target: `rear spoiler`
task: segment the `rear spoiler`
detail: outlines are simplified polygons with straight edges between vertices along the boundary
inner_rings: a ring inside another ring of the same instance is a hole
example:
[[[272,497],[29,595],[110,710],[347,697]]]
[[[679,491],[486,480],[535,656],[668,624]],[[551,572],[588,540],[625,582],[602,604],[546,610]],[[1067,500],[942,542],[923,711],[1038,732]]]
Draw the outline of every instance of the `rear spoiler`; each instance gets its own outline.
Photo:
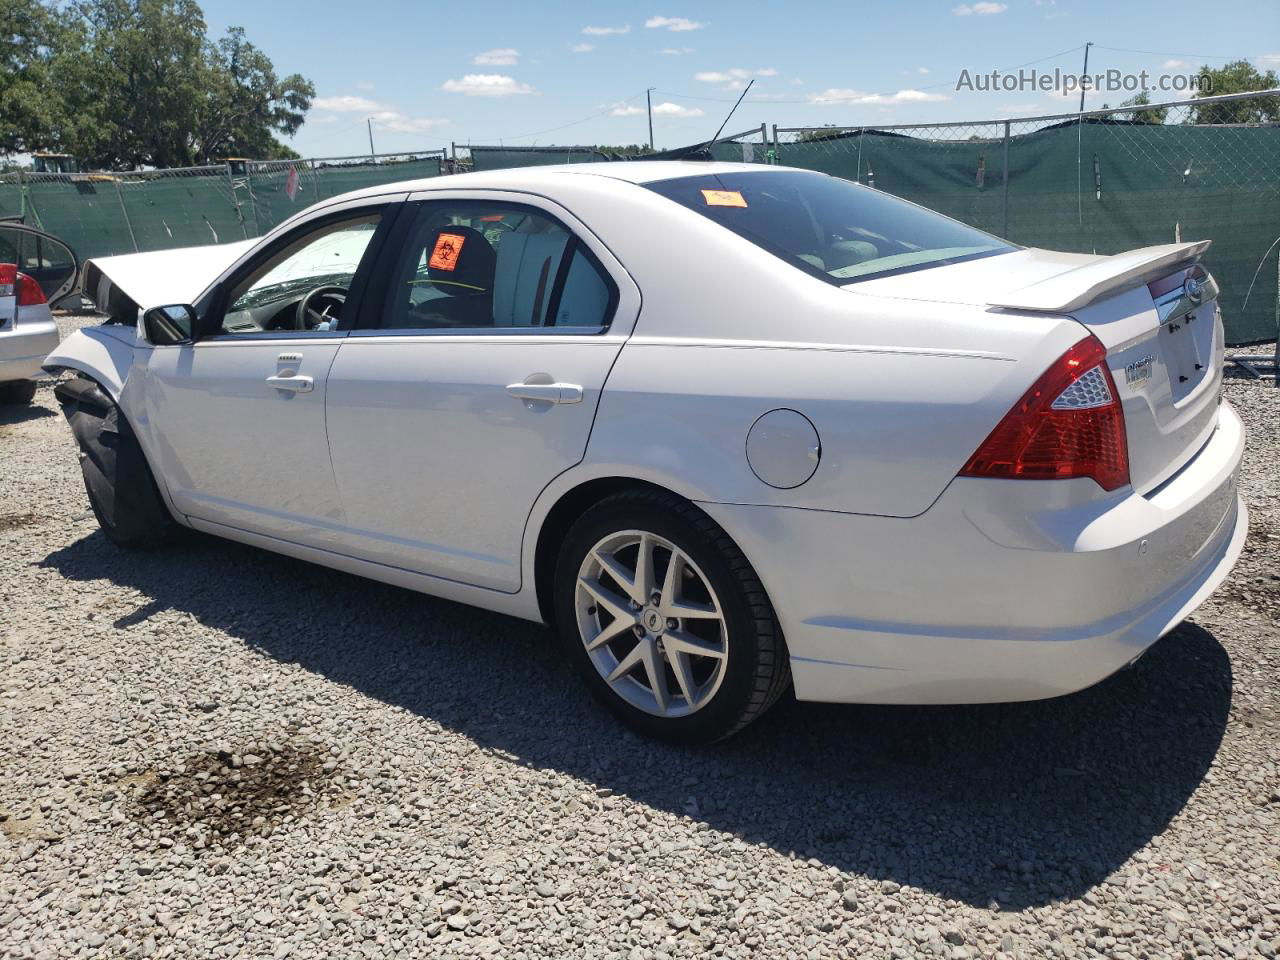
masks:
[[[989,302],[989,306],[1025,311],[1059,313],[1070,313],[1106,296],[1148,282],[1172,271],[1174,267],[1197,260],[1209,248],[1211,241],[1149,246],[1106,257],[1102,257],[1043,280],[1001,295]]]

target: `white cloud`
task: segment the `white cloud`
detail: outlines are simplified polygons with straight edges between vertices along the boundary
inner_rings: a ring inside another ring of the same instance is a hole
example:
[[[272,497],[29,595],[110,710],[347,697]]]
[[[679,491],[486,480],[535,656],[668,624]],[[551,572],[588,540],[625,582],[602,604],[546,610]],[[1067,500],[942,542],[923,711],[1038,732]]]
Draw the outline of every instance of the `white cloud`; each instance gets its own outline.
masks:
[[[308,119],[315,123],[333,123],[336,118],[330,114],[343,113],[359,113],[373,120],[374,124],[381,129],[397,132],[422,132],[451,121],[441,118],[420,118],[410,117],[395,109],[368,98],[352,95],[314,98],[311,106],[322,113]]]
[[[1188,67],[1188,62],[1178,59],[1169,59],[1163,62],[1162,69],[1176,69]]]
[[[332,97],[319,97],[313,99],[311,105],[313,109],[332,112],[355,112],[372,113],[388,109],[375,101],[365,97],[352,95],[341,95]]]
[[[369,81],[358,81],[355,85],[358,90],[371,91],[375,89],[375,84]]]
[[[928,75],[930,72],[929,68],[923,66],[917,67],[917,73],[921,75]]]
[[[681,119],[699,117],[704,115],[703,111],[696,107],[689,107],[668,101],[654,104],[652,110],[655,117],[669,117]],[[627,117],[645,115],[647,110],[639,105],[619,103],[612,108],[611,115],[617,117]]]
[[[665,116],[679,118],[691,118],[703,116],[705,111],[696,107],[688,107],[668,101],[653,105],[653,112],[655,116]]]
[[[396,111],[386,111],[372,115],[375,128],[404,133],[419,133],[428,131],[451,122],[444,118],[413,118],[405,116]]]
[[[618,35],[623,35],[630,32],[631,26],[629,24],[621,26],[587,26],[582,29],[581,33],[585,35],[595,36]]]
[[[701,22],[692,21],[683,17],[676,17],[654,16],[645,21],[645,27],[651,29],[664,29],[674,32],[686,32],[700,29],[705,25]]]
[[[968,16],[972,15],[985,16],[1000,14],[1008,10],[1006,3],[982,1],[971,4],[962,4],[952,9],[953,16]]]
[[[519,51],[512,48],[496,48],[476,54],[472,64],[495,66],[503,65],[507,66],[516,65],[519,61]]]
[[[937,102],[949,100],[945,95],[910,89],[901,90],[891,95],[873,94],[846,88],[830,88],[816,94],[810,94],[808,98],[810,103],[824,105],[886,105],[910,103]]]
[[[500,97],[528,94],[535,92],[530,85],[518,83],[513,77],[497,74],[469,74],[459,79],[448,79],[440,88],[446,92],[457,93],[469,96]]]
[[[777,75],[777,69],[770,67],[753,70],[741,68],[733,68],[723,71],[705,71],[694,74],[694,79],[702,83],[715,84],[726,90],[741,90],[746,86],[746,82],[753,77],[771,77]]]
[[[583,42],[572,45],[570,49],[572,53],[579,54],[590,52],[595,49],[595,45],[590,43]]]
[[[695,48],[683,47],[677,48],[669,47],[659,51],[662,55],[673,56],[687,55],[695,52]]]
[[[1280,66],[1280,53],[1267,53],[1259,56],[1254,59],[1263,67],[1269,67]]]

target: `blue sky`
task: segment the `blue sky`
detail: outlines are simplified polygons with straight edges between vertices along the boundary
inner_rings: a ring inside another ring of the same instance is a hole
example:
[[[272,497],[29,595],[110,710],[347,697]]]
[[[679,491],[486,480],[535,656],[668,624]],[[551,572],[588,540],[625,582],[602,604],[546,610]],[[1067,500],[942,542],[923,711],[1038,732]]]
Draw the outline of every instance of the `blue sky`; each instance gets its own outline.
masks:
[[[749,78],[757,82],[727,128],[740,131],[764,122],[786,126],[961,120],[1054,113],[1074,109],[1079,97],[1036,91],[956,90],[958,77],[1021,67],[1079,72],[1085,41],[1094,41],[1089,70],[1149,71],[1153,76],[1191,73],[1197,65],[1244,57],[1265,68],[1280,68],[1280,5],[1273,0],[1219,0],[1208,12],[1190,3],[1113,0],[942,0],[938,2],[718,2],[536,3],[313,0],[305,6],[252,0],[205,0],[211,36],[237,24],[271,57],[280,73],[300,72],[315,82],[318,99],[292,146],[306,157],[367,152],[366,118],[371,116],[378,152],[471,143],[549,144],[631,143],[646,140],[645,89],[652,86],[657,146],[675,146],[710,137]],[[1118,104],[1126,93],[1090,94],[1088,105]],[[1154,93],[1153,100],[1179,99],[1179,93]]]

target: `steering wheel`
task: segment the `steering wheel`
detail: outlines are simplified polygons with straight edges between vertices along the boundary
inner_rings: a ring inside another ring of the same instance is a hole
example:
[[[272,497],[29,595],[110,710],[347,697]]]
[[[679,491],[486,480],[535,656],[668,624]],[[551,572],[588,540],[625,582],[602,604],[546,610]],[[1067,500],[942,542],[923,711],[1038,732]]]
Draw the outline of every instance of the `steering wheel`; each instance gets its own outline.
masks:
[[[336,323],[348,293],[347,288],[334,285],[325,285],[310,290],[298,303],[295,320],[295,328],[299,330],[315,330],[321,323],[329,322],[331,330]]]

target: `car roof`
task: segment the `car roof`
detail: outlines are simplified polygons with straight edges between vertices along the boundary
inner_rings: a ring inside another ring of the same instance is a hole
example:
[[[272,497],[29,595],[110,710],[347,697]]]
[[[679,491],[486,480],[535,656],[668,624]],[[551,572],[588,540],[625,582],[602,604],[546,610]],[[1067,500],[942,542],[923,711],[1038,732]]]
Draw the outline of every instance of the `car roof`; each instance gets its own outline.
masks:
[[[632,184],[645,184],[684,177],[791,169],[782,167],[764,167],[758,164],[679,160],[663,161],[612,161],[508,168],[386,183],[345,194],[343,200],[382,195],[389,192],[458,189],[536,189],[540,187],[552,188],[569,176],[594,176]]]

